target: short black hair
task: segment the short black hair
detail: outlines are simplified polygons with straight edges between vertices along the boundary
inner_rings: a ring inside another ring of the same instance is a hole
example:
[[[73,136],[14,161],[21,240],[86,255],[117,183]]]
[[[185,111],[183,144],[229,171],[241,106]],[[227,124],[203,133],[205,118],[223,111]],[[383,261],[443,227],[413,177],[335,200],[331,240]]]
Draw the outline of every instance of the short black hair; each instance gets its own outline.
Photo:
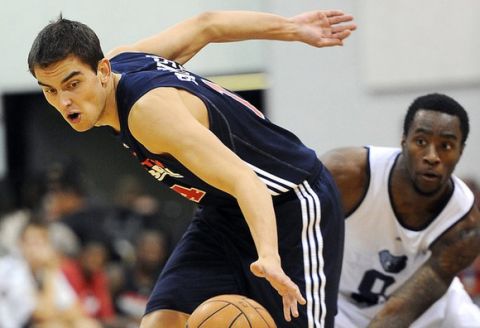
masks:
[[[28,56],[28,62],[29,70],[34,77],[34,71],[35,65],[44,68],[54,63],[64,59],[70,55],[75,55],[83,62],[91,67],[95,72],[97,70],[98,62],[105,57],[100,45],[100,41],[94,31],[86,25],[82,23],[66,19],[61,16],[55,21],[51,22],[40,31],[33,43]]]
[[[465,144],[469,133],[469,120],[468,115],[464,108],[455,100],[447,95],[436,93],[432,93],[416,98],[410,106],[405,117],[403,128],[403,135],[406,136],[409,130],[416,113],[420,110],[430,110],[444,113],[458,117],[460,124],[462,135],[462,144]]]

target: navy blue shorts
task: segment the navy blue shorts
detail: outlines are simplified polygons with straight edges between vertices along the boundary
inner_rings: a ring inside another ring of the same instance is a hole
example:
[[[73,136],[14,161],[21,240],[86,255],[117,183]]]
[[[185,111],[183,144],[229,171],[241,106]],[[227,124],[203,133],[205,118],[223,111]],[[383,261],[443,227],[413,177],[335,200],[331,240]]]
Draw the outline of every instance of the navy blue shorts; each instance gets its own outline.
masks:
[[[278,327],[333,327],[343,252],[344,230],[344,221],[337,189],[327,169],[323,168],[312,181],[302,183],[289,199],[275,205],[279,240],[279,250],[284,271],[299,287],[307,302],[306,306],[300,306],[300,317],[294,319],[289,323],[284,320],[282,300],[276,291],[265,279],[255,277],[248,268],[257,258],[256,250],[247,225],[238,208],[203,207],[199,209],[184,235],[174,250],[156,284],[147,305],[146,313],[162,309],[167,309],[190,313],[201,303],[211,297],[222,294],[241,294],[256,300],[266,308],[275,320]]]

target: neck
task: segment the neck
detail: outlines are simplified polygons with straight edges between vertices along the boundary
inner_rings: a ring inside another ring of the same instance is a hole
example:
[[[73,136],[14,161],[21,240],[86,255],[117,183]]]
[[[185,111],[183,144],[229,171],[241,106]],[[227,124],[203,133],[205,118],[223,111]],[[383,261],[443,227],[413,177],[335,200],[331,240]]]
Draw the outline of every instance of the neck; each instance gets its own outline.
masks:
[[[112,73],[112,78],[107,82],[106,91],[106,98],[105,105],[101,119],[97,122],[96,126],[108,126],[112,127],[115,131],[120,132],[120,124],[118,116],[117,108],[116,93],[117,86],[120,79],[120,75]]]

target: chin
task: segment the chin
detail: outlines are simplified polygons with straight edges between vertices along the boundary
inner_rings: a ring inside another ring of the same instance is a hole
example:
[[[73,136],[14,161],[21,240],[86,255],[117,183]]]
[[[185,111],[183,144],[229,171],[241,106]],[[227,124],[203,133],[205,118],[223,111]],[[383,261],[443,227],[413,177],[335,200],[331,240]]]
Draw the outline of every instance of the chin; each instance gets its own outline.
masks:
[[[427,188],[417,185],[419,184],[414,184],[415,190],[420,194],[424,196],[432,196],[434,195],[441,190],[441,187],[439,186]]]
[[[77,132],[85,132],[91,129],[93,127],[88,127],[76,125],[71,125],[72,128]]]

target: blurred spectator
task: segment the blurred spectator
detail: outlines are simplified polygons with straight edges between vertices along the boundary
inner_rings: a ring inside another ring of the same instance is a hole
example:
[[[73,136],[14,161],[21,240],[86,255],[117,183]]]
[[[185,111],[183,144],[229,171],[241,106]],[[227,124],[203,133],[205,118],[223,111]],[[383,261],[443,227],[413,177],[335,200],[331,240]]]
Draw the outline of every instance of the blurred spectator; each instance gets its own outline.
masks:
[[[0,221],[0,239],[3,245],[7,248],[9,252],[14,253],[18,253],[18,244],[17,242],[23,228],[29,220],[31,215],[31,211],[27,209],[19,209],[8,213],[3,216]]]
[[[136,259],[134,264],[130,267],[126,268],[123,281],[123,287],[119,292],[116,298],[116,304],[120,312],[131,322],[138,326],[144,313],[149,294],[150,294],[161,271],[170,253],[169,245],[169,241],[166,234],[162,232],[153,230],[145,230],[139,237],[136,246]]]
[[[35,309],[34,309],[31,322],[34,327],[101,327],[98,323],[85,315],[76,296],[74,291],[63,274],[60,268],[62,257],[55,249],[51,241],[48,226],[40,221],[30,221],[25,227],[19,240],[22,253],[29,266],[36,284]]]
[[[38,210],[45,192],[45,186],[41,175],[37,174],[33,174],[27,178],[28,182],[21,189],[19,193],[21,196],[21,200],[18,200],[16,206],[7,206],[3,210],[0,219],[0,239],[3,246],[7,248],[9,252],[15,253],[18,252],[18,244],[17,242],[23,228],[30,218],[32,214]],[[0,195],[1,202],[5,201],[15,193],[13,189],[8,187],[9,185],[8,180],[3,180]],[[11,201],[11,205],[15,202]]]
[[[9,253],[6,248],[0,245],[0,327],[5,328],[17,328],[26,326],[35,308],[35,286],[27,264],[24,260]]]
[[[129,175],[118,178],[115,190],[114,206],[111,215],[107,217],[107,222],[112,239],[115,240],[115,249],[122,255],[123,261],[130,264],[134,260],[135,254],[134,244],[142,230],[149,228],[156,229],[161,229],[163,223],[159,214],[159,205],[158,200],[146,192],[137,177]]]
[[[127,209],[118,209],[111,206],[106,206],[94,201],[91,193],[85,184],[88,179],[84,175],[78,163],[73,161],[68,163],[56,163],[47,170],[46,178],[47,191],[44,199],[44,210],[48,221],[63,222],[77,235],[82,244],[87,244],[91,242],[105,242],[109,260],[118,261],[131,261],[134,255],[133,241],[142,229],[143,223],[140,217]]]
[[[129,209],[144,217],[154,217],[158,216],[159,206],[158,201],[151,195],[146,192],[138,179],[135,176],[127,175],[120,178],[117,183],[115,202],[118,207]]]
[[[7,214],[0,218],[0,239],[3,245],[11,254],[18,254],[19,251],[18,246],[18,241],[25,226],[35,214],[30,209],[19,209]],[[53,244],[55,245],[55,248],[60,249],[68,255],[73,256],[78,252],[79,244],[78,239],[68,226],[60,222],[55,222],[48,227],[50,231]]]
[[[108,278],[106,271],[107,252],[105,247],[102,243],[96,242],[89,242],[83,246],[79,255],[78,259],[68,259],[62,262],[62,270],[75,291],[88,315],[99,320],[106,325],[111,324],[115,318],[112,299],[110,294]]]

